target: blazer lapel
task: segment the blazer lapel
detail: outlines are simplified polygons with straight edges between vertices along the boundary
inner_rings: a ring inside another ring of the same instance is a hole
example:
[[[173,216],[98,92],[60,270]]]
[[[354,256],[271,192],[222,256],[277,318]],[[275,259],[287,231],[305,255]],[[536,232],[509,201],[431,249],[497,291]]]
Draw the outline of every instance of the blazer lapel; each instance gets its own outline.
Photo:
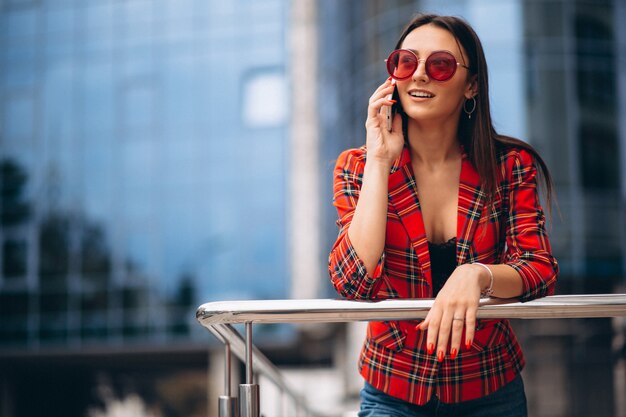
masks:
[[[459,194],[457,220],[457,266],[466,263],[471,255],[470,251],[475,231],[480,219],[485,199],[485,195],[481,188],[481,182],[478,173],[465,152],[463,156],[459,188]]]
[[[417,256],[420,267],[422,278],[426,280],[432,288],[429,251],[422,214],[419,203],[417,190],[414,173],[412,167],[408,148],[405,146],[400,157],[396,162],[392,168],[388,184],[389,201],[392,204],[410,239],[412,248]]]

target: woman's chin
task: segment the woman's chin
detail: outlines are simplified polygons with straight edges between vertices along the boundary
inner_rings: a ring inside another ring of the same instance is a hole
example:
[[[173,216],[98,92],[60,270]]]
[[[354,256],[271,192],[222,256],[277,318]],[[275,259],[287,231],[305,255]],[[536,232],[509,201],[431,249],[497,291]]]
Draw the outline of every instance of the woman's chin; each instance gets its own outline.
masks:
[[[431,121],[435,120],[439,120],[442,116],[430,111],[425,111],[421,110],[417,111],[413,110],[406,113],[409,119],[414,121],[421,122]]]

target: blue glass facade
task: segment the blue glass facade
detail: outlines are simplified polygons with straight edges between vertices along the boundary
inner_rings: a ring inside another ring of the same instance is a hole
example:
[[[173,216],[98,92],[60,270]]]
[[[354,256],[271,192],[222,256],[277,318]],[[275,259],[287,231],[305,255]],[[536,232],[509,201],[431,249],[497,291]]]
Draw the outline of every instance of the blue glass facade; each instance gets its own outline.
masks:
[[[285,174],[288,118],[286,25],[288,2],[280,0],[258,2],[203,0],[12,1],[3,2],[0,15],[0,159],[2,163],[2,204],[0,300],[0,349],[20,346],[39,347],[110,342],[126,342],[207,336],[194,320],[195,306],[214,299],[287,298],[286,216],[287,190]]]

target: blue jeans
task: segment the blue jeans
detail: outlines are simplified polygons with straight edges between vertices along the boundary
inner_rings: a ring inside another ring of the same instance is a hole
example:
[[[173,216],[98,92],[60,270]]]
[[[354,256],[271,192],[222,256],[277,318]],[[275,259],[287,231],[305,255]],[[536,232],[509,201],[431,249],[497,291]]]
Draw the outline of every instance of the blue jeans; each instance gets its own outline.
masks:
[[[429,402],[422,406],[416,405],[390,396],[376,389],[367,382],[361,392],[361,406],[358,416],[363,417],[480,417],[527,417],[527,411],[526,398],[522,378],[519,374],[514,380],[497,391],[487,396],[459,403],[451,404],[443,403],[434,395]]]

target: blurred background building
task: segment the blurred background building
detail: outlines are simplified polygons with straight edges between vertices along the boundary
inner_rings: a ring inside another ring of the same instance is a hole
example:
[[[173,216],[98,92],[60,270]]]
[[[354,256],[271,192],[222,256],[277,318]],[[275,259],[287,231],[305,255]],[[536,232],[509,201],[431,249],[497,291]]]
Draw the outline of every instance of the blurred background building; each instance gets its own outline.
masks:
[[[383,63],[405,23],[417,10],[464,16],[483,40],[489,66],[493,115],[499,132],[527,140],[540,151],[553,173],[559,205],[552,210],[551,239],[561,268],[558,293],[625,293],[626,223],[626,2],[619,0],[413,0],[229,0],[0,0],[0,416],[85,416],[116,399],[142,398],[146,415],[211,416],[221,379],[212,378],[221,346],[195,322],[194,309],[203,302],[230,299],[335,297],[326,274],[326,256],[337,232],[331,190],[333,162],[342,149],[363,145],[367,98],[386,77]],[[531,416],[626,416],[626,354],[623,319],[515,321],[528,360],[525,376]],[[257,326],[259,346],[281,365],[327,369],[345,379],[335,382],[349,401],[360,385],[354,357],[361,336],[357,327],[330,325],[318,327]]]

